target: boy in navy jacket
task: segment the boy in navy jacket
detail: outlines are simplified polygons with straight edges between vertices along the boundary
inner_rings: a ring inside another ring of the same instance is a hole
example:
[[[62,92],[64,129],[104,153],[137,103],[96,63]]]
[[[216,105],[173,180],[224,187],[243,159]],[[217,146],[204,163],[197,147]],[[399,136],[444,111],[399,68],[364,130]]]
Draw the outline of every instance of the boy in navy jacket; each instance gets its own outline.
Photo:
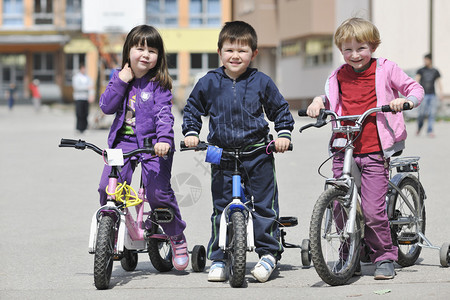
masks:
[[[252,26],[242,21],[227,22],[219,34],[218,53],[223,66],[209,72],[198,81],[188,99],[185,107],[182,127],[186,146],[195,147],[199,141],[198,137],[202,126],[202,116],[209,116],[209,129],[208,142],[224,149],[251,147],[264,142],[269,132],[269,127],[264,115],[273,123],[279,137],[274,141],[276,152],[283,152],[288,149],[294,122],[287,103],[271,79],[266,75],[248,66],[257,54],[257,35]],[[254,206],[255,210],[254,221],[255,247],[260,259],[252,271],[253,276],[261,282],[267,281],[281,256],[283,248],[279,240],[279,232],[277,220],[279,216],[278,197],[273,155],[263,152],[241,159],[241,167],[247,171],[243,172],[247,187],[251,187],[251,192],[254,197]],[[220,217],[224,209],[232,199],[232,168],[225,162],[218,165],[212,165],[212,194],[213,200],[212,233],[207,251],[208,259],[213,260],[208,277],[208,281],[226,281],[226,274],[224,261],[225,255],[218,245]]]

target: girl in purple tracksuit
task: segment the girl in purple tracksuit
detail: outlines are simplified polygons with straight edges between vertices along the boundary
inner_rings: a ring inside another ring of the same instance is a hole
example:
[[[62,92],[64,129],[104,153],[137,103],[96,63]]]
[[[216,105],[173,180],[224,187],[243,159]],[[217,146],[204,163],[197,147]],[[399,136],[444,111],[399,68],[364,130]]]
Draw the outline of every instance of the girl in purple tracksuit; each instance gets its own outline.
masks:
[[[113,148],[119,148],[126,152],[143,147],[144,139],[149,138],[154,146],[156,156],[142,154],[130,159],[126,159],[119,178],[130,183],[137,162],[141,162],[143,179],[146,190],[146,195],[152,209],[159,208],[169,208],[173,211],[174,217],[172,222],[159,224],[171,240],[174,267],[179,270],[185,269],[188,263],[187,245],[183,232],[186,226],[181,216],[175,196],[170,184],[174,147],[173,116],[171,112],[172,102],[172,83],[168,73],[167,63],[162,38],[156,29],[147,25],[141,25],[132,29],[127,36],[123,50],[123,58],[121,70],[116,71],[99,101],[100,107],[105,114],[116,114],[115,118],[111,127],[108,139],[108,147]],[[111,167],[106,165],[103,171],[99,185],[100,205],[106,204],[107,195],[105,191]]]

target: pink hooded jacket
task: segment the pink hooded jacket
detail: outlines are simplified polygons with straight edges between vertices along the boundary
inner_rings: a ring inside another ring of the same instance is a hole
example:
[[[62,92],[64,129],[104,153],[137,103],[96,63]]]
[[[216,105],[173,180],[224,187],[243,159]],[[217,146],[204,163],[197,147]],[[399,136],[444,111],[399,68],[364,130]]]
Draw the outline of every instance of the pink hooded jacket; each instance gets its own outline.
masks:
[[[387,105],[394,99],[399,98],[399,93],[407,99],[413,102],[415,108],[420,104],[424,96],[424,91],[422,86],[404,72],[398,65],[393,62],[383,58],[378,58],[375,79],[375,86],[377,98],[377,106]],[[405,140],[407,136],[406,129],[402,113],[385,113],[379,112],[377,115],[377,128],[385,158],[387,158],[405,148]],[[334,111],[340,116],[342,112],[342,105],[337,77],[337,73],[343,66],[339,66],[329,77],[326,82],[325,89],[326,94],[322,96],[326,108]]]

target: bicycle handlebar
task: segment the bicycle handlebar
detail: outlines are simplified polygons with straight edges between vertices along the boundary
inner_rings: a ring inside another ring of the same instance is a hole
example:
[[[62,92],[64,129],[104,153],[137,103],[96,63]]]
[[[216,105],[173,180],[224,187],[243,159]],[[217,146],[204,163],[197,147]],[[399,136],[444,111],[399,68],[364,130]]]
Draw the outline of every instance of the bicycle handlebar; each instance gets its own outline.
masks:
[[[107,155],[105,151],[93,144],[82,140],[66,139],[62,138],[59,147],[72,147],[80,150],[84,150],[87,148],[92,150],[100,155]],[[153,146],[148,139],[144,139],[144,148],[139,148],[123,154],[123,158],[128,158],[138,154],[143,153],[155,155],[154,147]]]
[[[318,128],[322,127],[328,123],[326,120],[328,115],[333,117],[332,121],[354,121],[358,125],[362,125],[367,116],[373,113],[378,112],[394,112],[389,105],[384,105],[380,107],[371,108],[360,115],[339,116],[333,111],[324,109],[320,109],[319,115],[317,119],[316,123],[311,123],[301,127],[299,131],[301,132],[307,128],[314,127]],[[307,110],[305,109],[298,110],[298,115],[302,117],[307,116]],[[408,102],[404,102],[402,110],[408,110],[413,109]],[[337,131],[341,128],[340,122],[336,122]]]
[[[247,156],[255,153],[260,150],[268,148],[271,152],[275,152],[275,147],[274,143],[271,142],[257,147],[249,151],[242,151],[238,148],[235,149],[235,151],[228,151],[223,149],[223,153],[225,153],[231,155],[235,155],[237,151],[237,153],[242,156]],[[206,142],[202,141],[200,141],[196,147],[187,147],[184,142],[185,141],[181,141],[180,144],[180,151],[187,151],[191,150],[196,151],[203,151],[207,150],[207,149],[210,144]],[[288,148],[288,152],[293,150],[293,145],[291,142]]]

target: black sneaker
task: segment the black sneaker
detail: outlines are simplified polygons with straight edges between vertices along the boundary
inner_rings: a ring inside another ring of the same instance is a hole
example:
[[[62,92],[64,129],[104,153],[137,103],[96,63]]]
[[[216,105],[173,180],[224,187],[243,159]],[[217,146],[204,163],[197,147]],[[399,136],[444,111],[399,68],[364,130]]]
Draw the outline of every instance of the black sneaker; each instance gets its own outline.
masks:
[[[382,261],[376,262],[376,267],[374,275],[374,279],[377,280],[383,280],[392,279],[395,277],[396,273],[394,267],[393,261],[391,260],[384,260]]]

